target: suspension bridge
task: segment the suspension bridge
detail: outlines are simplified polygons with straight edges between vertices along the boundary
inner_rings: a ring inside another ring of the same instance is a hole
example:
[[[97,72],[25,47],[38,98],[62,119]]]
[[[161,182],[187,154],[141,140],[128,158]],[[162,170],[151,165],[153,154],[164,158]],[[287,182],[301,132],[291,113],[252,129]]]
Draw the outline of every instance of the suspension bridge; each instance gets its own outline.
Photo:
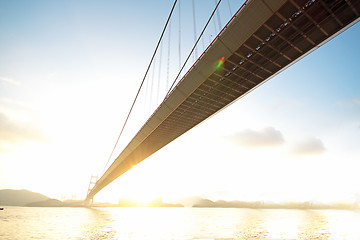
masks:
[[[239,9],[225,26],[177,83],[172,86],[161,103],[137,133],[119,155],[99,178],[91,181],[89,187],[86,199],[87,203],[101,190],[124,173],[172,141],[257,87],[297,61],[356,23],[360,20],[360,0],[247,0]],[[203,30],[185,62],[189,59],[202,35]],[[176,0],[164,29],[165,30],[177,1]],[[214,16],[220,2],[219,0],[210,18]],[[159,47],[160,40],[155,50]],[[134,105],[137,95],[131,109]]]

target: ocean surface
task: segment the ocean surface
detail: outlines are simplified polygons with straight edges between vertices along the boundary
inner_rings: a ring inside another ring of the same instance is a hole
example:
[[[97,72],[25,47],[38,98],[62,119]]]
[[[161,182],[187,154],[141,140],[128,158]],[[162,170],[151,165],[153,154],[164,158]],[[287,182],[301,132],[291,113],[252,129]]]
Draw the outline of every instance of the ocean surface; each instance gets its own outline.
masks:
[[[218,239],[321,239],[360,239],[360,211],[344,210],[286,210],[230,209],[187,208],[50,208],[6,207],[4,211],[0,211],[0,240],[15,239],[23,240],[30,239],[106,239],[137,240],[184,240],[199,239],[203,240]]]

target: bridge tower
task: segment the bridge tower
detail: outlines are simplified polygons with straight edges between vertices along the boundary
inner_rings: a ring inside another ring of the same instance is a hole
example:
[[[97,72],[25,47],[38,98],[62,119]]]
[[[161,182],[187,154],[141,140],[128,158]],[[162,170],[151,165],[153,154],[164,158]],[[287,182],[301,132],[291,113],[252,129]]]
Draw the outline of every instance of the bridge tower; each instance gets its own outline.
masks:
[[[98,176],[96,176],[92,175],[90,179],[89,186],[88,185],[87,197],[88,195],[96,183],[98,179]],[[87,206],[91,206],[93,203],[93,198],[89,199],[86,199],[84,203],[86,207]]]

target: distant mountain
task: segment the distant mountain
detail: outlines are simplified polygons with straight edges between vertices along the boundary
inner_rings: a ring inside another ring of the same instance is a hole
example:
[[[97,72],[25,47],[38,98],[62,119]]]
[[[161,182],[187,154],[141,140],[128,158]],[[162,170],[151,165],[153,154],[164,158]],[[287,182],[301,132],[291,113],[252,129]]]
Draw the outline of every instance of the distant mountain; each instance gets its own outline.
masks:
[[[200,199],[191,207],[217,207],[215,202],[212,201],[207,199]]]
[[[63,207],[64,205],[64,203],[56,199],[48,199],[48,200],[37,202],[30,203],[25,206],[32,207]]]
[[[214,201],[216,202],[206,199],[202,199],[202,200],[193,205],[193,207],[197,207],[214,208],[260,208],[264,207],[264,203],[262,202],[254,202],[234,201],[226,201],[222,200]]]
[[[196,204],[200,203],[200,202],[205,199],[198,196],[190,196],[186,197],[180,198],[174,201],[174,203],[179,203],[186,207],[191,207]]]
[[[24,206],[31,203],[36,202],[40,202],[49,200],[50,198],[44,195],[26,190],[17,190],[3,189],[5,190],[0,190],[0,205],[3,206]]]
[[[324,204],[309,202],[303,202],[281,203],[268,203],[260,201],[251,202],[241,201],[229,201],[219,200],[215,202],[207,199],[202,199],[191,207],[206,208],[253,208],[276,209],[358,209],[360,206],[355,203],[342,203]]]

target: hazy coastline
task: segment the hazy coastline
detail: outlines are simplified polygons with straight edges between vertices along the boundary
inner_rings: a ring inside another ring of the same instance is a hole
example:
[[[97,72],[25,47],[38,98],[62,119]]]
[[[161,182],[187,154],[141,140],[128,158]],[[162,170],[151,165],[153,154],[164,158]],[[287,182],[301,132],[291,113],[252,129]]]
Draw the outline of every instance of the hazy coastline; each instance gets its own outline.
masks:
[[[104,202],[95,202],[90,206],[95,207],[184,207],[184,206],[196,208],[243,208],[266,209],[359,209],[359,203],[340,202],[328,204],[311,202],[310,201],[304,202],[290,202],[280,203],[257,201],[250,202],[246,201],[228,201],[222,200],[214,201],[199,197],[190,197],[179,200],[178,202],[172,203],[163,202],[162,198],[157,198],[147,202],[138,202],[127,199],[119,199],[118,203],[116,204]],[[19,190],[5,189],[0,191],[0,206],[12,206],[35,207],[84,207],[85,205],[83,200],[67,200],[61,201],[57,199],[52,199],[39,193],[28,191],[30,190]],[[192,205],[188,203],[192,201]]]

